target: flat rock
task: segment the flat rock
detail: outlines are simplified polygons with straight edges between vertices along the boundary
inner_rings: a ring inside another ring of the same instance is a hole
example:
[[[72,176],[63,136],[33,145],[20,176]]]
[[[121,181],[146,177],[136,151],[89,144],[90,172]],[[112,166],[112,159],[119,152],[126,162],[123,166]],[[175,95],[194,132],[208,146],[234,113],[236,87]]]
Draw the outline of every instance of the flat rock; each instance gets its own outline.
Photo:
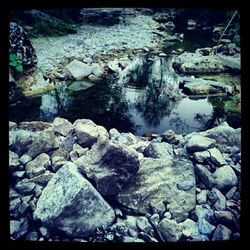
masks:
[[[86,77],[91,74],[92,70],[91,66],[82,62],[75,60],[74,59],[71,63],[66,66],[67,71],[68,70],[75,80],[82,80]]]
[[[118,193],[117,200],[123,205],[138,212],[145,213],[150,213],[150,203],[152,204],[163,214],[166,209],[164,202],[167,202],[169,206],[169,210],[174,218],[178,221],[185,220],[185,213],[187,213],[194,209],[196,202],[195,185],[186,191],[178,189],[177,184],[183,181],[190,181],[195,184],[193,165],[189,161],[179,160],[174,161],[171,157],[162,159],[143,158],[140,163],[140,169],[134,177],[133,182],[127,185]]]
[[[220,151],[216,148],[211,148],[209,149],[208,150],[209,154],[210,152],[210,159],[216,166],[220,166],[225,165],[227,164],[224,157]]]
[[[154,158],[168,158],[173,155],[173,150],[172,146],[168,143],[164,142],[160,143],[152,142],[145,148],[144,152],[144,156]]]
[[[66,235],[74,238],[78,238],[87,236],[93,232],[99,227],[103,226],[105,228],[113,222],[115,218],[115,214],[113,210],[109,205],[95,189],[77,170],[77,166],[72,163],[67,163],[61,168],[56,173],[45,188],[37,202],[37,207],[34,213],[34,218],[41,220],[42,226],[54,230],[59,231]]]
[[[216,141],[214,139],[210,139],[210,138],[199,135],[193,135],[188,141],[186,145],[187,150],[190,152],[192,152],[203,151],[207,149],[211,146],[215,144]]]

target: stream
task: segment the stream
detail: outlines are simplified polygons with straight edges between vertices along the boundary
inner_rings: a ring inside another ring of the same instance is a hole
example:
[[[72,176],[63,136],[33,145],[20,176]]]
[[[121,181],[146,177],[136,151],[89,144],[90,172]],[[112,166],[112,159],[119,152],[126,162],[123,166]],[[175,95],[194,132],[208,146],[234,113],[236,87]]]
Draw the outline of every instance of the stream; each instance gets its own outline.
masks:
[[[166,47],[165,51],[168,56],[164,57],[155,56],[150,60],[151,55],[138,56],[133,59],[132,66],[116,80],[104,80],[94,83],[83,81],[68,82],[51,91],[35,96],[27,97],[21,101],[15,106],[10,108],[10,120],[16,122],[38,120],[52,122],[56,116],[65,118],[73,123],[77,119],[92,119],[96,124],[104,126],[107,129],[115,128],[121,132],[131,132],[140,136],[149,131],[158,133],[162,133],[168,129],[170,129],[177,133],[189,133],[195,131],[199,131],[206,130],[222,120],[227,120],[219,104],[229,97],[202,97],[204,98],[180,97],[179,80],[180,76],[176,74],[172,67],[172,61],[175,56],[169,53],[170,47]],[[191,51],[199,47],[203,47],[208,44],[207,39],[203,39],[206,44],[197,43],[191,47],[189,39],[193,39],[192,35],[185,40],[182,44],[174,44],[171,49],[179,47],[187,49],[189,47]],[[240,126],[235,119],[229,125],[236,127]],[[217,102],[213,100],[217,98]]]

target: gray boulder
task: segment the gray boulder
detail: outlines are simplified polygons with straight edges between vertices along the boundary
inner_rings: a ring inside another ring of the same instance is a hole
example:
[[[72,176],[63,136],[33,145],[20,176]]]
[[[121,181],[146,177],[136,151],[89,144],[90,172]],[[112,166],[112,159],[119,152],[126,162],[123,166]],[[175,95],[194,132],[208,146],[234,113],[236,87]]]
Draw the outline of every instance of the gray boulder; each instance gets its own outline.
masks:
[[[199,135],[193,135],[188,141],[186,145],[186,149],[190,152],[194,152],[201,151],[208,149],[211,146],[215,144],[216,140],[206,137]]]
[[[27,178],[32,178],[41,174],[45,172],[46,168],[51,165],[50,158],[46,153],[41,153],[43,154],[38,155],[34,160],[27,163],[25,167],[26,173],[26,175],[29,177]]]
[[[159,234],[160,235],[162,240],[168,242],[175,242],[179,240],[181,236],[181,228],[177,223],[175,220],[170,220],[166,218],[162,219],[164,220],[161,220],[157,227]]]
[[[98,141],[92,147],[85,155],[79,158],[75,162],[78,167],[80,171],[95,182],[97,189],[102,195],[106,195],[110,196],[117,194],[123,187],[125,185],[131,181],[136,173],[139,169],[139,163],[138,154],[136,151],[118,143],[109,141],[106,137],[99,137]]]
[[[83,147],[91,147],[97,140],[99,136],[104,136],[109,139],[109,135],[105,128],[101,126],[96,125],[95,123],[90,120],[86,119],[79,119],[75,121],[73,125],[74,127],[78,143]]]
[[[77,166],[72,163],[68,163],[61,167],[49,182],[43,191],[37,203],[37,207],[34,213],[34,219],[39,219],[44,227],[57,231],[74,238],[87,236],[93,232],[99,227],[103,226],[105,228],[113,222],[115,218],[115,214],[113,210],[109,205],[94,188],[77,170]]]
[[[52,127],[54,131],[59,133],[60,134],[64,136],[66,136],[71,132],[73,131],[73,127],[72,123],[67,120],[63,118],[58,117],[56,118],[55,118],[52,124]]]
[[[214,182],[212,173],[205,167],[203,165],[197,164],[196,163],[194,170],[195,168],[195,173],[199,178],[204,185],[209,189],[211,189],[213,185],[213,181]]]
[[[238,181],[237,177],[234,171],[229,165],[226,165],[219,168],[213,173],[214,185],[214,186],[220,190],[229,189],[237,185]]]
[[[213,163],[217,166],[227,165],[226,164],[226,162],[224,157],[221,153],[217,148],[210,148],[212,149],[208,149],[208,151],[210,154],[210,159],[212,162]]]
[[[217,225],[216,229],[213,234],[212,241],[218,241],[229,240],[232,233],[230,229],[229,229],[225,226],[221,224]]]
[[[163,214],[167,208],[164,203],[168,203],[169,210],[176,221],[181,221],[186,219],[186,213],[187,213],[194,209],[196,202],[195,187],[195,182],[193,166],[190,161],[178,160],[174,160],[170,157],[161,159],[143,158],[140,163],[140,168],[138,172],[134,177],[133,181],[124,187],[117,195],[117,201],[123,205],[137,212],[144,213],[150,213],[150,204],[152,204]],[[178,189],[177,184],[184,181],[191,181],[194,185],[186,191]]]
[[[75,80],[82,80],[86,77],[91,74],[92,70],[91,66],[82,62],[75,60],[74,59],[71,63],[66,66],[66,68]]]

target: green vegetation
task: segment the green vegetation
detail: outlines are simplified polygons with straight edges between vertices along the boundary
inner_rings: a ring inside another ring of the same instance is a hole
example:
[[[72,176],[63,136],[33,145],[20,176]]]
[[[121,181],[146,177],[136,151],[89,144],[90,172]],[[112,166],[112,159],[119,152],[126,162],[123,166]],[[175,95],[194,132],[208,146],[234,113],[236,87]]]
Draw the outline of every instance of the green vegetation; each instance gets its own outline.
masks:
[[[13,70],[14,68],[14,71],[21,73],[23,72],[23,68],[21,59],[19,59],[15,53],[10,53],[9,56],[9,65]]]

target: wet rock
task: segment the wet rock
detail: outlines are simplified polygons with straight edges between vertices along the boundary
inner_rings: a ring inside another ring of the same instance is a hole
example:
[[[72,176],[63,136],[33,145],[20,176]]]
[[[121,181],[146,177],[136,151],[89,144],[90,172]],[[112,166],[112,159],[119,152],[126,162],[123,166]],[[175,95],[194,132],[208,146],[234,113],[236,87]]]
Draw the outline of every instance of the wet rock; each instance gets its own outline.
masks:
[[[95,123],[90,120],[86,119],[79,119],[75,121],[73,125],[75,129],[76,136],[79,144],[83,147],[89,147],[93,145],[97,140],[99,136],[103,136],[107,138],[109,137],[108,133],[104,127],[96,125]]]
[[[187,216],[185,214],[194,209],[196,201],[195,186],[186,191],[177,189],[177,184],[183,180],[195,183],[192,163],[188,161],[180,160],[173,161],[171,157],[161,159],[143,158],[140,163],[140,168],[138,172],[134,177],[133,182],[130,183],[119,192],[117,198],[118,202],[135,211],[143,213],[150,213],[150,203],[152,204],[163,214],[166,209],[164,202],[167,202],[169,206],[169,210],[174,218],[178,221],[184,220]]]
[[[13,53],[17,55],[17,58],[21,60],[23,68],[26,70],[36,66],[37,62],[37,57],[34,49],[26,33],[21,26],[16,23],[12,22],[10,22],[10,26],[9,43],[10,53]]]
[[[22,165],[24,165],[32,160],[32,157],[28,156],[30,155],[25,154],[21,156],[19,160]]]
[[[170,220],[166,218],[162,219],[164,220],[161,220],[157,227],[159,233],[163,241],[170,242],[175,242],[179,240],[181,236],[181,227],[177,224],[175,220]]]
[[[13,171],[17,169],[20,164],[19,161],[19,157],[16,153],[9,150],[9,165],[10,171]]]
[[[20,181],[15,185],[15,189],[21,194],[24,195],[33,194],[34,190],[36,185],[32,182],[31,182],[26,178]]]
[[[224,157],[221,153],[217,148],[210,148],[212,149],[208,149],[208,151],[210,154],[210,160],[217,166],[227,165],[226,164],[226,162]]]
[[[204,185],[209,189],[211,189],[213,185],[213,181],[214,182],[212,173],[205,167],[203,165],[197,164],[196,164],[194,169],[195,171],[195,173],[199,178]]]
[[[19,129],[24,130],[35,132],[40,131],[47,129],[51,127],[51,124],[47,122],[39,121],[31,121],[27,122],[20,122],[19,127]]]
[[[146,147],[144,151],[144,155],[145,157],[158,158],[168,158],[172,156],[173,154],[173,150],[172,146],[168,143],[164,142],[160,143],[155,142],[151,142],[148,147]]]
[[[101,226],[105,228],[113,222],[115,218],[114,210],[106,203],[98,192],[94,188],[77,170],[77,166],[72,163],[68,163],[60,168],[50,181],[43,191],[37,203],[37,207],[34,213],[34,218],[41,220],[42,224],[47,228],[60,231],[64,234],[74,238],[87,236],[96,230],[95,229]]]
[[[74,59],[71,63],[66,66],[66,68],[70,73],[75,80],[82,80],[86,77],[91,74],[92,70],[91,66],[82,62],[75,60]]]
[[[97,189],[101,194],[111,196],[116,194],[122,189],[124,185],[130,182],[136,173],[139,169],[139,165],[138,154],[135,150],[130,149],[127,147],[114,142],[109,141],[106,137],[99,137],[98,141],[92,147],[86,154],[75,161],[79,168],[82,173],[86,174],[88,178],[93,180],[95,182]]]
[[[219,224],[216,228],[213,234],[212,241],[218,241],[225,240],[229,240],[232,233],[231,230],[224,226],[225,225]]]
[[[217,169],[213,174],[214,182],[214,186],[220,190],[230,189],[231,188],[237,185],[238,181],[237,177],[234,171],[228,164]]]
[[[190,152],[192,152],[203,151],[207,149],[211,146],[215,144],[216,141],[214,139],[210,139],[210,138],[199,135],[193,135],[188,141],[186,145],[187,150]]]
[[[41,153],[43,154],[38,155],[34,160],[27,163],[25,167],[27,177],[30,178],[32,178],[41,174],[45,172],[46,168],[51,165],[50,158],[46,153]]]
[[[56,118],[55,118],[52,124],[52,127],[54,131],[59,133],[60,134],[64,136],[66,136],[71,132],[73,131],[73,127],[72,123],[67,120],[63,118],[58,117]]]

